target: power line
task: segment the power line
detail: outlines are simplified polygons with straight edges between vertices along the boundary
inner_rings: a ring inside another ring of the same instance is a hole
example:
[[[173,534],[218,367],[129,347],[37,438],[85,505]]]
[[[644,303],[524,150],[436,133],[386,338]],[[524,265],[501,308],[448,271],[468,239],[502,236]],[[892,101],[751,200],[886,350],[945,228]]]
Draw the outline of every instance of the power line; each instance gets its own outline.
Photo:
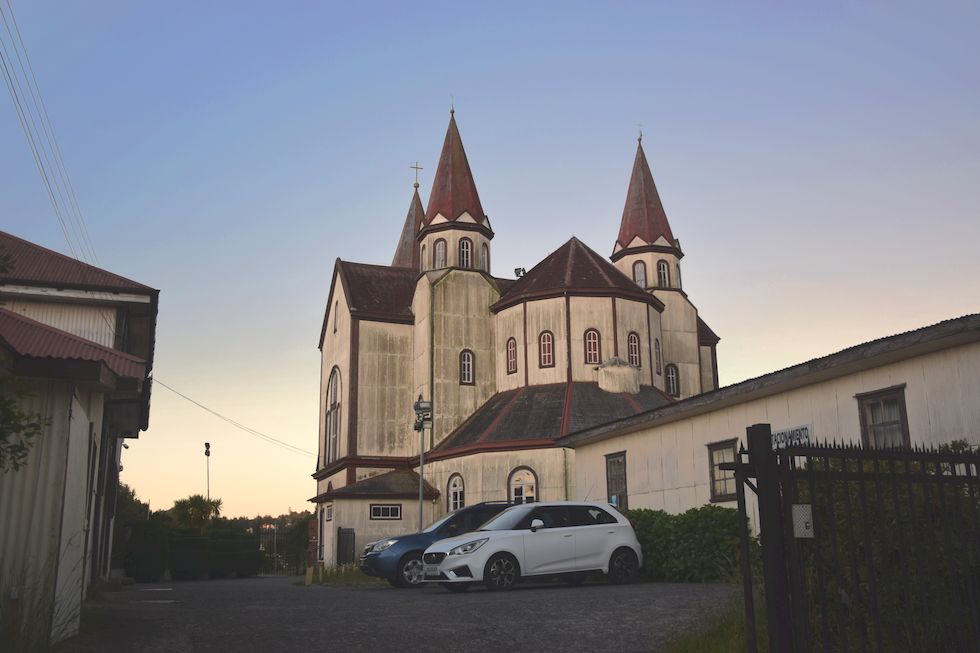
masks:
[[[160,385],[177,395],[207,412],[240,429],[252,435],[260,438],[270,443],[292,452],[310,456],[316,456],[316,454],[300,448],[286,442],[273,437],[245,425],[218,412],[180,392],[154,377],[153,381],[155,385]]]

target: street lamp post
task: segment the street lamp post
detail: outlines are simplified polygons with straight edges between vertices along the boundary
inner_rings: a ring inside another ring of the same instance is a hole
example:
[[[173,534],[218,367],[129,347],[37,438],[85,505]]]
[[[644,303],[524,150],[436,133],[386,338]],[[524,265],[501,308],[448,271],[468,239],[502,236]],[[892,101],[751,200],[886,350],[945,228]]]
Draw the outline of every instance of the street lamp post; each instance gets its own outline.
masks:
[[[418,498],[419,506],[419,533],[424,529],[424,432],[427,427],[431,430],[433,422],[432,423],[433,407],[431,401],[423,401],[421,393],[414,405],[414,410],[416,415],[416,419],[414,429],[419,432],[419,450],[420,454],[419,461],[419,494]]]
[[[207,473],[207,499],[210,504],[210,489],[209,472],[210,450],[210,442],[205,442],[205,450]]]

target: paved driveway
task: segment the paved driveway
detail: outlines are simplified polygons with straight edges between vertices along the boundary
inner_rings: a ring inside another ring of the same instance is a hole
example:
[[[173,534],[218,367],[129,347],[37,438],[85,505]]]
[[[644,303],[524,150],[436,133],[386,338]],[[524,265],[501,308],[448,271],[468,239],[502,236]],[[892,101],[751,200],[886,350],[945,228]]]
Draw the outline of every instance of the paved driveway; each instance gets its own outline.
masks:
[[[565,586],[559,583],[522,586],[512,591],[492,593],[478,588],[464,594],[454,594],[437,587],[401,591],[379,585],[347,587],[297,586],[294,578],[259,578],[141,585],[110,593],[86,606],[81,634],[57,648],[60,653],[213,651],[223,653],[254,651],[490,651],[513,650],[544,651],[656,651],[675,634],[698,623],[734,597],[737,589],[723,585],[654,584]]]

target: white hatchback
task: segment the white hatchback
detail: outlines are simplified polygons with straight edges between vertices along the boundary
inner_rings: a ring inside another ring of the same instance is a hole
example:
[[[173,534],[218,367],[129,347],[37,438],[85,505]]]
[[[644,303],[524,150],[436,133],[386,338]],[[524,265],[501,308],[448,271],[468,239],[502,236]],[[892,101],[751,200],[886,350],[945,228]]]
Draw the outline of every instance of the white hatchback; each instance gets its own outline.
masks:
[[[576,584],[584,580],[588,572],[601,571],[614,583],[629,582],[635,578],[642,563],[641,549],[631,525],[625,517],[608,504],[580,502],[553,502],[516,505],[503,511],[476,531],[438,541],[427,548],[423,555],[425,581],[442,583],[451,590],[462,591],[481,580],[490,590],[509,589],[523,578],[560,575],[568,582]]]

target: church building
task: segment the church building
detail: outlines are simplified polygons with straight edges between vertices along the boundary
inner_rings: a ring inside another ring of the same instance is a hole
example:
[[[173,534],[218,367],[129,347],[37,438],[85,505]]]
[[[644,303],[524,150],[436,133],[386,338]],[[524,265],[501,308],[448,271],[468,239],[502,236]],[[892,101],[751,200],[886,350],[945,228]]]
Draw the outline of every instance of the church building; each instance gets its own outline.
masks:
[[[418,529],[419,439],[412,407],[418,397],[433,402],[432,428],[423,431],[425,523],[462,506],[488,500],[531,501],[617,496],[608,487],[575,488],[574,450],[556,444],[560,438],[716,389],[718,382],[716,347],[719,339],[698,314],[681,283],[682,246],[670,227],[642,147],[638,142],[620,225],[608,260],[573,236],[516,280],[491,274],[493,230],[482,205],[452,112],[426,208],[417,184],[389,267],[336,259],[320,336],[321,380],[317,482],[318,557],[326,566],[354,562],[358,551],[369,541]]]

